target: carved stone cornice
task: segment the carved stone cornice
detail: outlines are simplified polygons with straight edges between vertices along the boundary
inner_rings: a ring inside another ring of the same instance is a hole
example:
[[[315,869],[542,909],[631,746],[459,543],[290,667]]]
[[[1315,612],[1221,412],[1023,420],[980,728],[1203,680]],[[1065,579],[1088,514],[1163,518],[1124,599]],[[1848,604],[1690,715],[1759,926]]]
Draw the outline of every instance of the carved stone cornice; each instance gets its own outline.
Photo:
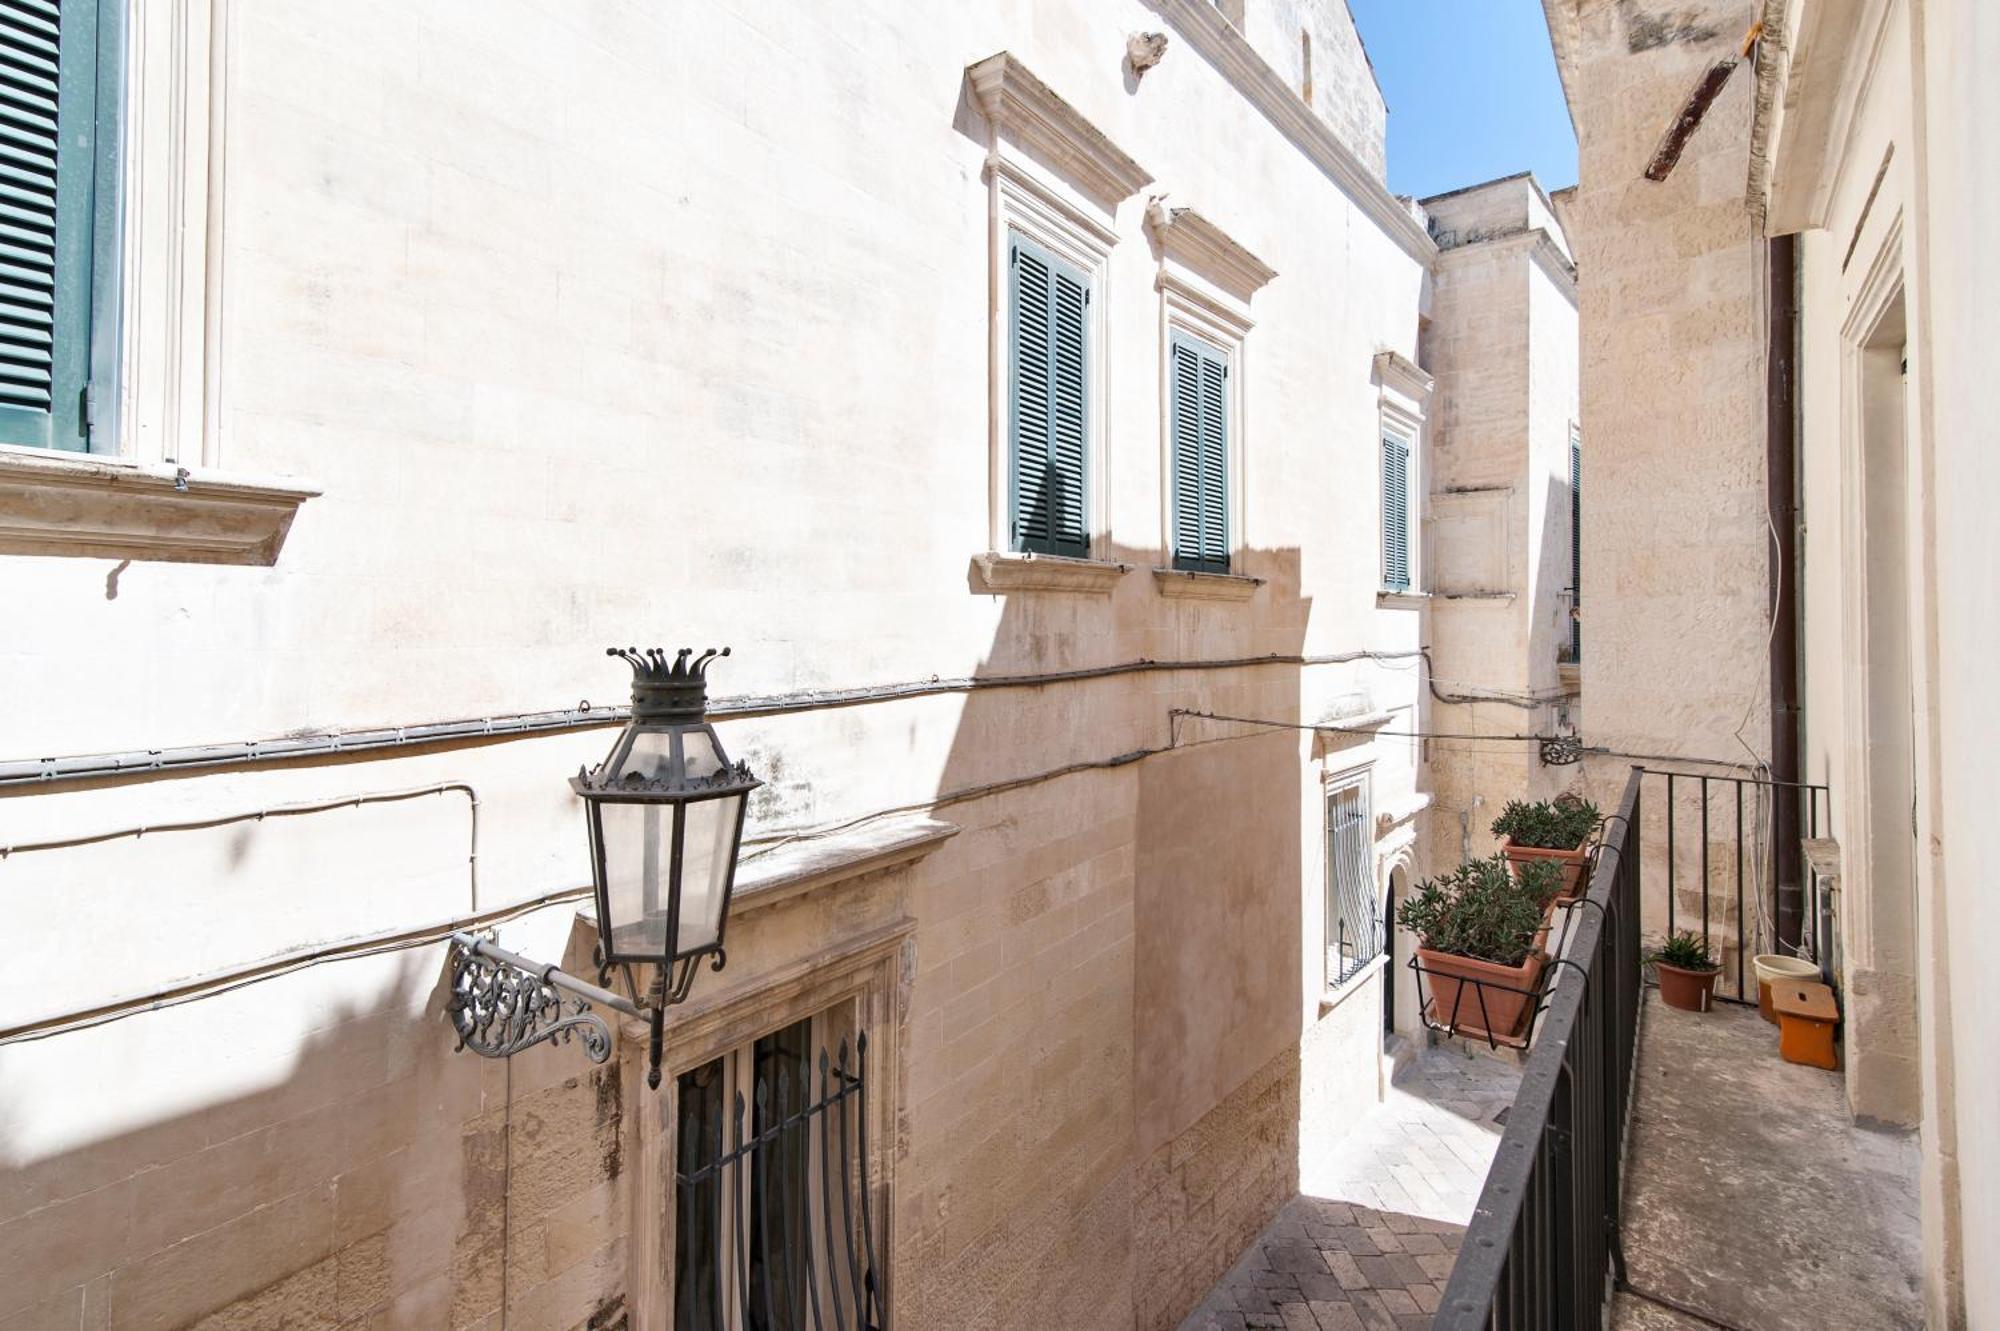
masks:
[[[965,77],[978,108],[993,127],[996,139],[1006,138],[1026,148],[1073,178],[1076,184],[1110,208],[1150,183],[1154,177],[1006,50],[966,67]]]
[[[1147,209],[1145,223],[1166,258],[1201,275],[1243,302],[1278,274],[1214,223],[1191,208],[1167,206],[1161,198],[1155,198]]]
[[[38,450],[0,450],[0,553],[249,565],[273,565],[298,507],[320,491],[301,484],[162,464],[134,464],[91,455]]]

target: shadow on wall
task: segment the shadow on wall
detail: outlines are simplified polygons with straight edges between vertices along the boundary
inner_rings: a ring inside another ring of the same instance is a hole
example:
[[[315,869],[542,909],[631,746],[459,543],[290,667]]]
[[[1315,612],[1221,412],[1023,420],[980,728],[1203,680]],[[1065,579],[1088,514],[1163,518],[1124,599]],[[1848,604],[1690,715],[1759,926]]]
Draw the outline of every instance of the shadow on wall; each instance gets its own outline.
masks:
[[[1062,774],[948,805],[940,813],[962,828],[915,891],[920,956],[911,1016],[912,1060],[949,1064],[909,1108],[910,1137],[899,1169],[898,1316],[908,1327],[1173,1327],[1297,1188],[1301,1027],[1301,734],[1172,721],[1175,707],[1290,720],[1300,715],[1299,667],[1273,664],[1204,671],[1154,671],[969,694],[944,773],[940,796],[1067,768]],[[1106,557],[1135,565],[1107,594],[1020,591],[1006,597],[980,675],[1007,676],[1130,661],[1212,660],[1301,653],[1311,604],[1300,596],[1297,550],[1247,551],[1235,567],[1264,581],[1246,601],[1163,595],[1151,571],[1157,552],[1120,550]]]
[[[196,1003],[0,1051],[0,1085],[73,1087],[76,1096],[144,1108],[176,1101],[176,1065],[204,1065],[203,1083],[262,1080],[259,1089],[49,1154],[24,1138],[29,1108],[0,1089],[0,1329],[22,1331],[74,1325],[140,1329],[376,1325],[443,1328],[481,1323],[509,1301],[508,1325],[567,1326],[586,1316],[598,1331],[625,1326],[623,1244],[601,1220],[621,1215],[623,1088],[617,1062],[593,1068],[571,1047],[540,1047],[504,1063],[455,1052],[444,1010],[448,989],[441,946],[311,969]],[[254,1076],[260,1035],[281,1040],[270,1014],[314,1009],[310,988],[332,969],[350,994],[358,966],[380,967],[379,1000],[322,1009],[304,1042],[271,1052],[276,1078]]]
[[[938,793],[1009,784],[942,810],[963,828],[912,887],[919,945],[906,1049],[929,1094],[911,1093],[898,1143],[895,1302],[899,1325],[932,1329],[1174,1326],[1297,1189],[1301,1091],[1302,819],[1305,740],[1292,731],[1184,724],[1172,752],[1174,707],[1289,720],[1300,713],[1299,667],[1279,664],[1200,671],[1156,671],[968,695]],[[0,1331],[101,1324],[124,1329],[480,1325],[506,1308],[507,1325],[617,1331],[627,1323],[625,1105],[640,1103],[639,1058],[593,1067],[571,1046],[541,1046],[502,1063],[452,1051],[442,945],[312,967],[218,996],[0,1052]],[[1298,655],[1311,606],[1299,593],[1297,551],[1248,551],[1238,567],[1263,581],[1246,601],[1162,595],[1145,552],[1109,595],[1028,592],[1005,599],[982,674],[1008,675],[1114,662]],[[60,1086],[87,1124],[26,1098]]]

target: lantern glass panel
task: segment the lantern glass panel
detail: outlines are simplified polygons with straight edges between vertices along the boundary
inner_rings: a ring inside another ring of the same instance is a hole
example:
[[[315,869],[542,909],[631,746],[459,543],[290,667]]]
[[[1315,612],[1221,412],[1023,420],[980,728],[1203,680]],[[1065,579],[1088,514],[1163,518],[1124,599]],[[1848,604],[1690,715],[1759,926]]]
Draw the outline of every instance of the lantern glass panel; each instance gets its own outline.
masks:
[[[633,736],[630,750],[612,775],[615,780],[631,776],[647,780],[662,780],[670,778],[672,731],[663,729],[640,729]]]
[[[671,881],[672,830],[679,806],[663,803],[622,803],[606,801],[600,804],[606,903],[611,934],[609,952],[622,957],[664,957]]]
[[[740,793],[688,804],[685,808],[686,828],[683,852],[682,900],[677,952],[715,945],[721,934],[725,894],[734,873],[736,838],[745,795]]]
[[[710,729],[704,726],[684,731],[683,736],[686,777],[691,780],[708,778],[722,768],[725,760],[718,742]]]

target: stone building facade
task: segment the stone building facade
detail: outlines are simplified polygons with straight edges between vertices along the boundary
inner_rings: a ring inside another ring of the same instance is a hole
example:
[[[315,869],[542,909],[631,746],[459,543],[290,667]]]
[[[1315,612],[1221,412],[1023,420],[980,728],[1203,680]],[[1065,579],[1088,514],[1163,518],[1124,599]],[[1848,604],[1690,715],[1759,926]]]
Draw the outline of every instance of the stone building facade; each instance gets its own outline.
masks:
[[[1798,780],[1826,788],[1818,824],[1770,822],[1773,837],[1810,840],[1799,873],[1818,882],[1834,918],[1825,949],[1843,1003],[1844,1083],[1855,1118],[1919,1137],[1926,1324],[1977,1328],[2000,1318],[2000,1285],[1983,1255],[2000,1243],[2000,1157],[1985,1123],[2000,1100],[1989,1050],[1997,1010],[1977,953],[1995,918],[1977,845],[1996,722],[1990,693],[1993,463],[1977,355],[1991,341],[1996,269],[1977,229],[2000,187],[1990,70],[2000,57],[2000,15],[1970,0],[1652,4],[1639,0],[1545,0],[1583,155],[1572,226],[1582,277],[1583,427],[1593,449],[1583,555],[1591,729],[1624,748],[1796,769]],[[1733,68],[1663,181],[1642,176],[1705,70]],[[1797,648],[1795,672],[1767,650],[1784,636]],[[1796,742],[1778,739],[1795,707]]]
[[[1328,1133],[1378,1098],[1386,1001],[1378,938],[1389,884],[1424,872],[1426,611],[1383,594],[1384,422],[1410,445],[1404,523],[1422,533],[1431,377],[1415,364],[1434,241],[1382,183],[1382,103],[1344,5],[1032,0],[935,10],[777,2],[686,18],[652,7],[61,3],[69,38],[97,23],[96,97],[59,110],[94,125],[96,208],[57,188],[56,224],[96,261],[59,307],[88,336],[39,409],[40,438],[0,446],[0,590],[17,631],[1,648],[0,863],[12,962],[0,978],[0,1327],[673,1327],[678,1147],[690,1084],[739,1072],[778,1031],[869,1035],[870,1196],[887,1308],[906,1328],[1170,1327],[1311,1171]],[[490,1062],[455,1050],[445,1017],[447,932],[484,928],[517,953],[590,971],[584,834],[565,778],[608,746],[626,684],[606,645],[730,645],[712,683],[721,734],[759,774],[722,972],[704,975],[669,1024],[660,1092],[628,1031],[601,1067],[561,1044]],[[1024,252],[1077,277],[1074,551],[1023,550],[1015,268]],[[1183,559],[1174,370],[1190,345],[1215,368],[1220,473],[1198,502],[1220,544]]]
[[[1429,460],[1430,639],[1442,697],[1435,697],[1428,748],[1434,783],[1429,862],[1447,864],[1496,849],[1488,827],[1507,799],[1548,799],[1566,787],[1578,769],[1544,764],[1538,747],[1501,736],[1576,734],[1581,724],[1574,619],[1576,480],[1581,444],[1578,422],[1576,271],[1555,207],[1533,176],[1520,174],[1421,201],[1439,251],[1422,340],[1424,365],[1435,375]]]

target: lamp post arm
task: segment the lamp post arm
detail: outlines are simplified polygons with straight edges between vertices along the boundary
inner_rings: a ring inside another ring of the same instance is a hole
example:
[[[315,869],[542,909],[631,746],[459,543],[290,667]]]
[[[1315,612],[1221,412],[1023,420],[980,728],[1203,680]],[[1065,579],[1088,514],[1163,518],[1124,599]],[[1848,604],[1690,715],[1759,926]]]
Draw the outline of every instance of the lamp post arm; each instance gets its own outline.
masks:
[[[463,932],[456,932],[450,937],[453,943],[475,955],[529,973],[542,982],[567,991],[593,1004],[609,1008],[629,1017],[644,1017],[645,1011],[631,1000],[566,972],[553,965],[544,965],[500,947],[488,940]]]

